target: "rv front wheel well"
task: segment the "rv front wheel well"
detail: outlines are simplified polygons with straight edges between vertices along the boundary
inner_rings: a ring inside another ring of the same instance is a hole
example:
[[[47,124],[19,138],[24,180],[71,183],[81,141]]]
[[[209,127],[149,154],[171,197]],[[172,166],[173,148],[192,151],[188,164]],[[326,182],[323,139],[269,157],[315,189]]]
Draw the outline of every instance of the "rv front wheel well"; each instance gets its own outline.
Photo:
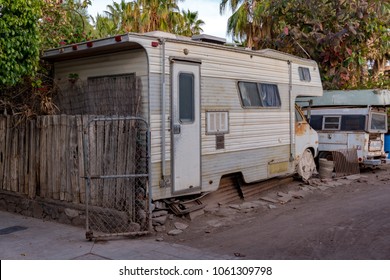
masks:
[[[311,154],[312,152],[313,158],[315,155],[315,149],[313,147],[309,147],[306,149],[310,150]]]

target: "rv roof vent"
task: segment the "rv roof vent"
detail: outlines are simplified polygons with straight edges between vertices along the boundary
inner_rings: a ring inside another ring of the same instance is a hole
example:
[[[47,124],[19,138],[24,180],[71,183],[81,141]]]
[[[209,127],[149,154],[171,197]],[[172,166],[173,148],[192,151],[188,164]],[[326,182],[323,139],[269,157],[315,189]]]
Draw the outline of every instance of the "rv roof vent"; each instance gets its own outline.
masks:
[[[217,44],[222,45],[226,43],[226,39],[224,38],[214,36],[205,34],[202,34],[198,35],[193,35],[191,40],[204,42]]]

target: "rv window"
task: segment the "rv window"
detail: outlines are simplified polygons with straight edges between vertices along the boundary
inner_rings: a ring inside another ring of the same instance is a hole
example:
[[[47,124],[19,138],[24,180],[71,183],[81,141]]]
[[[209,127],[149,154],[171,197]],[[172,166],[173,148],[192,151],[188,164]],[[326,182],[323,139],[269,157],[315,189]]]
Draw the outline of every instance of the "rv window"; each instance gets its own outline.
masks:
[[[243,106],[246,107],[256,107],[261,106],[260,99],[258,92],[258,88],[256,83],[246,82],[239,82],[239,88],[241,96]]]
[[[372,113],[371,116],[371,125],[370,129],[373,130],[382,130],[386,131],[387,129],[386,122],[386,118],[387,118],[386,114],[380,114]]]
[[[250,82],[238,82],[242,103],[244,107],[280,107],[281,103],[277,85],[269,84],[261,84]]]
[[[305,81],[310,82],[311,80],[310,72],[309,68],[304,67],[300,67],[298,68],[299,76],[301,81]]]
[[[194,96],[194,75],[189,73],[180,73],[179,76],[179,114],[180,122],[194,122],[194,101],[195,103]]]
[[[342,116],[341,126],[341,130],[346,131],[350,130],[351,131],[364,130],[366,121],[365,120],[365,116],[363,115],[346,115]]]
[[[281,105],[280,98],[277,86],[272,84],[261,84],[261,97],[262,105],[265,107],[280,107]]]
[[[340,123],[341,117],[339,116],[324,116],[323,127],[324,130],[340,130]]]

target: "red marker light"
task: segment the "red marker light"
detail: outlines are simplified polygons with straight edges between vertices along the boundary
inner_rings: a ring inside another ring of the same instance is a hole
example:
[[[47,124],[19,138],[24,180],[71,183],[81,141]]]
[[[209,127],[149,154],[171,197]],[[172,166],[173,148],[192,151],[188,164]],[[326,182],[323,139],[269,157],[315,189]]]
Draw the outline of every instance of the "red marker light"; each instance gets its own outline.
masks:
[[[117,36],[115,36],[115,41],[118,42],[122,41],[122,37],[119,35]]]
[[[93,42],[87,42],[87,47],[92,47],[93,46]]]
[[[73,45],[72,48],[73,50],[77,50],[78,49],[78,45]]]
[[[153,47],[158,47],[159,45],[159,43],[154,41],[151,43],[152,48]]]

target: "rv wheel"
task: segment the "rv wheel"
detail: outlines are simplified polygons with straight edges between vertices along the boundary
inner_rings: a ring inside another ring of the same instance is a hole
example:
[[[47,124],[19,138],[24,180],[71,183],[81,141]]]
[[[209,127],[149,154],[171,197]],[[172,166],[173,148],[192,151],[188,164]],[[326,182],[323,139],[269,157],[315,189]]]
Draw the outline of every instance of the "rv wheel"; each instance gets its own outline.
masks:
[[[311,178],[314,173],[316,173],[316,166],[313,155],[310,149],[306,149],[303,153],[302,156],[299,161],[297,167],[297,172],[301,177],[303,181],[306,181]]]

